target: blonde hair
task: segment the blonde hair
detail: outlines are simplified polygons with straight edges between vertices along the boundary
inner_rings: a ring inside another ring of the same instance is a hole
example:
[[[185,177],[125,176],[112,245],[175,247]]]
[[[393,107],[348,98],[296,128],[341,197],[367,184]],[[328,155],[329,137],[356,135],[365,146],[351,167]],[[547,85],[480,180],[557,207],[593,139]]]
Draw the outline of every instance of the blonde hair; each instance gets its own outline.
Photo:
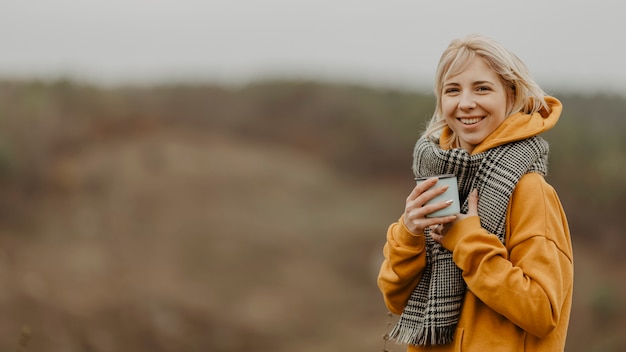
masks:
[[[477,56],[485,60],[488,66],[498,74],[506,90],[508,111],[507,116],[517,112],[532,114],[542,109],[551,111],[543,98],[547,95],[531,77],[525,64],[513,53],[492,39],[478,34],[473,34],[461,39],[454,39],[441,56],[436,73],[434,91],[436,99],[436,107],[433,115],[423,135],[430,138],[438,138],[441,131],[446,125],[441,106],[441,98],[444,80],[459,73]],[[456,140],[458,136],[452,131],[449,142]]]

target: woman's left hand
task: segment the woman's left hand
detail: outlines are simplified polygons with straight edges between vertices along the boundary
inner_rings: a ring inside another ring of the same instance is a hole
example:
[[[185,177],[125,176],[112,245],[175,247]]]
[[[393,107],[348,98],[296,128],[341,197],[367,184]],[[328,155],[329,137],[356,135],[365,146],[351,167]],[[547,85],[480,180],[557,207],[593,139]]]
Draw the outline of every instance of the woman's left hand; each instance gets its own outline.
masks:
[[[447,233],[452,226],[459,221],[472,216],[478,216],[478,192],[475,188],[470,194],[468,200],[468,210],[467,214],[458,213],[455,221],[450,223],[431,226],[431,230],[430,234],[433,239],[440,244]]]

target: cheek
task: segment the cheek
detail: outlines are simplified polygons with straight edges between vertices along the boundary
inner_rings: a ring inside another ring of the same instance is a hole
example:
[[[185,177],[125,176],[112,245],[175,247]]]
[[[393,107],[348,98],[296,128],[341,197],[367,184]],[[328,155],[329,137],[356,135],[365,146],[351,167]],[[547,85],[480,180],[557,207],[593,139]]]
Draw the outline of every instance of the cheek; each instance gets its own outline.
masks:
[[[445,121],[447,125],[450,129],[456,133],[458,133],[458,132],[455,127],[459,127],[455,124],[456,119],[455,118],[454,109],[446,111],[446,109],[442,110],[443,114],[443,121]]]
[[[443,99],[441,103],[441,110],[445,118],[447,119],[451,116],[454,116],[454,111],[455,113],[457,104],[453,101],[449,99]]]

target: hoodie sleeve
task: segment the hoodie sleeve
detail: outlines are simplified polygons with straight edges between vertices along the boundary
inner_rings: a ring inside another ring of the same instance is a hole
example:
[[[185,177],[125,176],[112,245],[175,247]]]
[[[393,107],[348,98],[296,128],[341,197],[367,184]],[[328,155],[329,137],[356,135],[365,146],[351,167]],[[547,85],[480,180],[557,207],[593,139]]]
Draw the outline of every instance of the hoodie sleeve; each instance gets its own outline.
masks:
[[[530,173],[522,177],[513,193],[507,214],[507,242],[506,247],[494,236],[481,227],[478,216],[464,219],[453,226],[444,238],[443,245],[452,252],[455,263],[461,268],[468,287],[482,302],[526,331],[540,338],[547,335],[554,330],[558,323],[573,286],[573,267],[571,243],[567,222],[560,202],[554,189],[546,183],[541,175]]]
[[[411,293],[421,278],[426,262],[425,238],[423,234],[416,235],[410,232],[405,226],[402,218],[389,226],[386,237],[387,239],[383,249],[384,259],[379,272],[378,279],[378,286],[381,291],[386,305],[390,312],[397,314],[401,314],[406,304]]]

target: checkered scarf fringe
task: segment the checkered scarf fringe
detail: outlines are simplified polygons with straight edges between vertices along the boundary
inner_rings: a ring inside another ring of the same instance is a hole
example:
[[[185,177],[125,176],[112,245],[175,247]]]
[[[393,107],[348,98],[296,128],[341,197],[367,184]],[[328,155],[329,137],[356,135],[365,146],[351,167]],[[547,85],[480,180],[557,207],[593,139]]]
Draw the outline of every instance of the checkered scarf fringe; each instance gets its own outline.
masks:
[[[468,196],[472,189],[477,189],[479,193],[478,211],[481,221],[481,226],[493,234],[497,235],[501,242],[505,243],[505,220],[508,203],[514,189],[521,176],[529,172],[536,172],[546,176],[547,172],[548,143],[541,138],[537,136],[531,138],[499,146],[475,155],[470,155],[463,149],[442,150],[437,143],[422,137],[416,144],[414,151],[413,169],[416,176],[421,177],[443,174],[456,174],[458,182],[460,197],[462,204],[461,211],[466,214],[468,207]],[[410,296],[407,304],[397,323],[389,334],[390,338],[399,343],[418,345],[446,344],[452,342],[466,288],[461,271],[452,260],[452,253],[444,248],[430,237],[430,230],[426,228],[427,263],[422,278]]]

